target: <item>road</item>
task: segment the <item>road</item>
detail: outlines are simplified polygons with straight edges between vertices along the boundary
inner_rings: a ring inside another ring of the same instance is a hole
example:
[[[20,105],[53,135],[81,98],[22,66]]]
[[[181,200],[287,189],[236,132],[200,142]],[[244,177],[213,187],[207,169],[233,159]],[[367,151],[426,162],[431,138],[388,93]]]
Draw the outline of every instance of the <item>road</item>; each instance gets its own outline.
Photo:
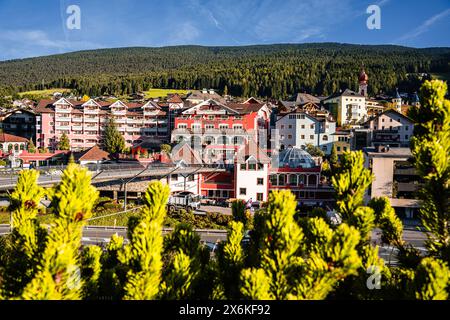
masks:
[[[86,245],[91,244],[103,244],[109,242],[112,235],[117,234],[125,238],[127,237],[127,228],[123,227],[106,227],[90,226],[86,226],[83,230],[82,240],[82,244]],[[227,230],[202,229],[198,229],[194,231],[196,231],[200,236],[201,241],[211,243],[215,243],[218,241],[225,241],[227,238]],[[0,236],[9,233],[10,229],[9,225],[0,225]],[[171,232],[173,228],[163,228],[163,236]]]
[[[112,235],[117,234],[126,238],[127,236],[127,229],[124,227],[108,227],[89,226],[84,227],[82,241],[83,245],[101,245],[109,242]],[[406,226],[404,228],[403,239],[408,243],[423,252],[425,251],[425,247],[426,233],[419,231],[414,227]],[[388,263],[394,265],[397,263],[396,256],[397,249],[386,245],[381,244],[380,234],[381,235],[380,230],[375,230],[372,234],[372,243],[379,246],[379,256],[384,259]],[[196,231],[200,236],[201,241],[209,243],[215,243],[218,241],[225,241],[227,238],[227,232],[224,230],[202,229],[197,229]],[[0,235],[9,233],[9,225],[0,225]],[[163,234],[165,235],[171,232],[172,228],[163,228]]]

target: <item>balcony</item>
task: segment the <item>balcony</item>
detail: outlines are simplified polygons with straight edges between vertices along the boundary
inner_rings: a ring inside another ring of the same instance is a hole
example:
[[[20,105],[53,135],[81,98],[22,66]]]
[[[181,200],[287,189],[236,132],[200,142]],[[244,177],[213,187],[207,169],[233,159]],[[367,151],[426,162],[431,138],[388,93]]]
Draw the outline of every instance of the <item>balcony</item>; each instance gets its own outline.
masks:
[[[229,129],[174,129],[172,133],[173,134],[209,134],[226,135],[230,134],[231,135],[249,135],[250,133],[243,129],[231,129],[227,128]]]
[[[58,121],[63,122],[69,122],[71,121],[71,117],[70,116],[68,117],[55,117],[55,121],[58,122]]]
[[[76,123],[80,122],[83,122],[83,118],[81,117],[72,117],[72,122],[78,122]]]
[[[72,130],[75,131],[82,131],[83,130],[83,126],[80,126],[72,125]]]
[[[85,123],[99,122],[99,118],[98,117],[94,118],[85,117],[84,120]]]

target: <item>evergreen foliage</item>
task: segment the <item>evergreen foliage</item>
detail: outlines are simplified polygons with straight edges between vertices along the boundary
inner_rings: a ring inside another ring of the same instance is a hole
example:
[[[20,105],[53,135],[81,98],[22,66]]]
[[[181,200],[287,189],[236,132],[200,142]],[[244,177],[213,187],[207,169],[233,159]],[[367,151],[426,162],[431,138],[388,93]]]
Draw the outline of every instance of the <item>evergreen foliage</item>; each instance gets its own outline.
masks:
[[[113,118],[109,118],[103,134],[105,148],[109,153],[114,154],[120,153],[124,151],[125,149],[125,140],[122,134],[118,131],[117,126]]]

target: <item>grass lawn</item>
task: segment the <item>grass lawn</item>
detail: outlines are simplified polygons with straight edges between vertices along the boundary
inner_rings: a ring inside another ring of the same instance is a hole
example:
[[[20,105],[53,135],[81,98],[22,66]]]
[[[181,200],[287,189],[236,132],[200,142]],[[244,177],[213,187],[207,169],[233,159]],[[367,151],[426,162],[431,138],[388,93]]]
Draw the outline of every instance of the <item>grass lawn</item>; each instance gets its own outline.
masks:
[[[169,94],[172,94],[177,93],[181,95],[183,95],[187,94],[190,90],[170,89],[158,89],[154,88],[144,92],[146,96],[146,99],[165,97]]]
[[[431,74],[433,78],[440,80],[441,80],[445,81],[450,82],[450,72],[446,73],[437,73]]]
[[[29,95],[38,96],[50,96],[54,94],[52,93],[58,92],[62,93],[71,91],[71,89],[56,88],[54,89],[39,90],[29,91],[19,93],[19,96],[23,97],[24,96],[31,96]]]

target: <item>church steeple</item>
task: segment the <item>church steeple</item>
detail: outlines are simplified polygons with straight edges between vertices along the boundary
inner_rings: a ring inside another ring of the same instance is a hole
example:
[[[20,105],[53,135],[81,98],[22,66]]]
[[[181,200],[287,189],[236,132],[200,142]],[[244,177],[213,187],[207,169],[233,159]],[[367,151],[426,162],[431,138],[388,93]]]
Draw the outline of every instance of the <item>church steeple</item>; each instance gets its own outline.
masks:
[[[396,92],[395,96],[392,100],[393,105],[395,109],[399,112],[401,112],[402,100],[402,99],[398,91],[398,88],[396,88]]]
[[[364,96],[367,97],[368,79],[369,79],[364,69],[364,65],[363,64],[359,77],[359,91],[358,89],[359,94]]]

